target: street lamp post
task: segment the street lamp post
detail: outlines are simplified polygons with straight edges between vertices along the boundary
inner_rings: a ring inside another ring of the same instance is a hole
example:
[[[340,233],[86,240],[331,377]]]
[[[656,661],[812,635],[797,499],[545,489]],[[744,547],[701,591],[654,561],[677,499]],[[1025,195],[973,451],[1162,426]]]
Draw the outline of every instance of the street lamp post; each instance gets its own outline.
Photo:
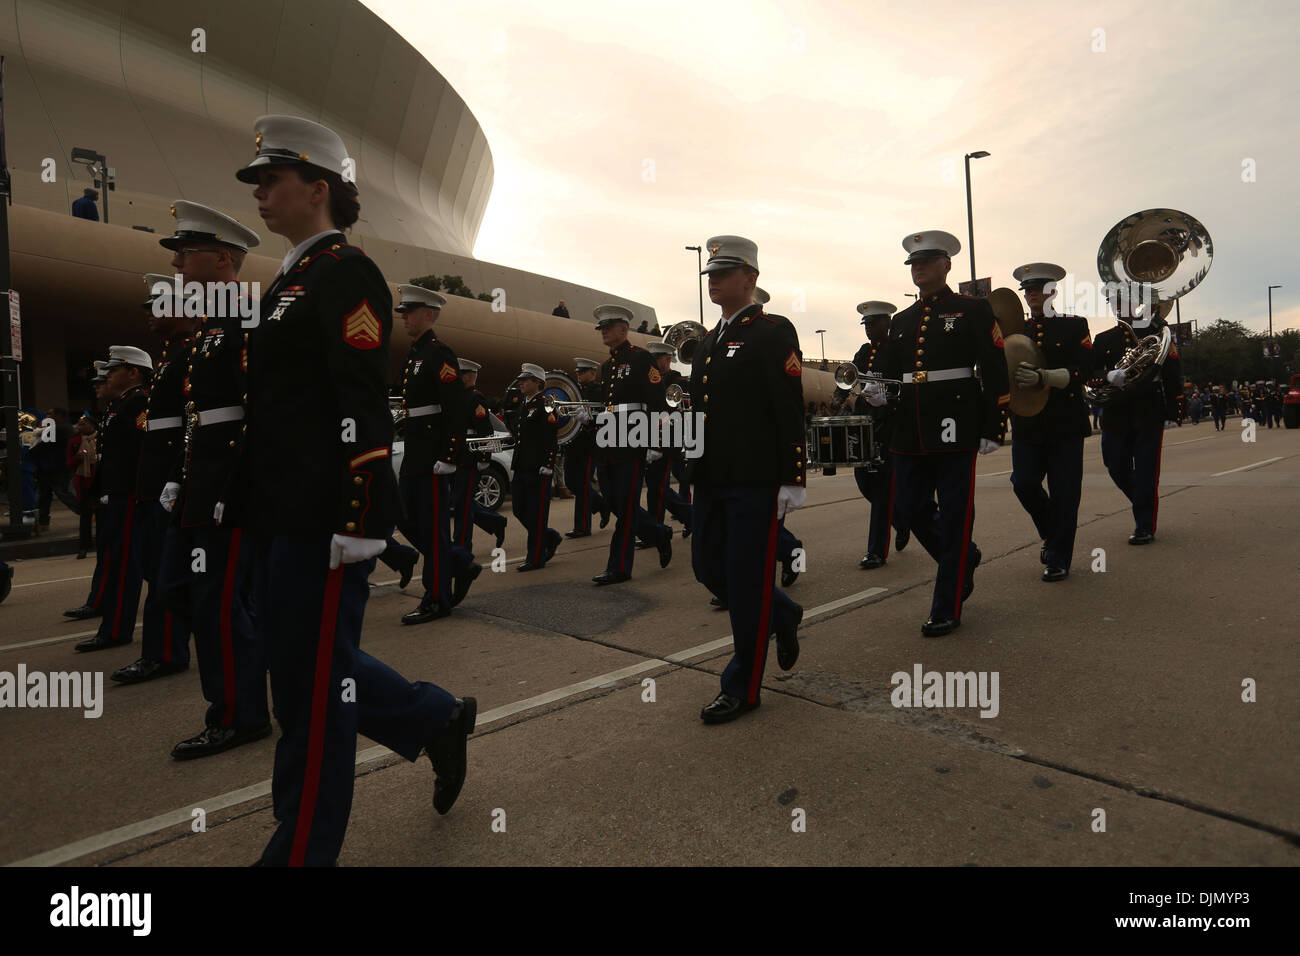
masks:
[[[987,158],[991,153],[981,150],[965,155],[964,160],[968,221],[968,246],[972,284],[976,278],[973,236],[973,213],[971,193],[970,164],[971,159]]]
[[[699,307],[700,323],[704,324],[703,307],[703,282],[702,275],[697,275],[697,281],[699,296]],[[698,246],[686,246],[685,251],[697,251],[697,259],[698,271],[702,274],[702,247]]]
[[[1281,288],[1281,285],[1269,285],[1267,290],[1268,294],[1269,337],[1269,366],[1274,381],[1276,381],[1276,367],[1274,362],[1273,349],[1273,331],[1272,318],[1271,293],[1274,288]]]
[[[826,330],[822,329],[819,329],[814,332],[819,335],[821,340],[822,362],[825,363],[824,334]]]

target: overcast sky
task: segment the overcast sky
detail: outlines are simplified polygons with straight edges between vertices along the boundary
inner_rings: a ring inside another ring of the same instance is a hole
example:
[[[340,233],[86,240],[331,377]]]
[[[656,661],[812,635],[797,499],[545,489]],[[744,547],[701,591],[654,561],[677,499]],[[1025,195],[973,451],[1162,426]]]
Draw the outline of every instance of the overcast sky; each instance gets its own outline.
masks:
[[[608,290],[655,306],[662,326],[699,315],[694,254],[683,250],[719,233],[743,235],[759,243],[760,284],[773,295],[769,310],[792,318],[809,357],[820,356],[815,329],[825,328],[827,355],[850,356],[862,338],[854,305],[871,298],[906,306],[911,284],[900,239],[912,230],[945,229],[963,242],[949,284],[969,278],[963,154],[986,149],[992,155],[972,162],[977,272],[1010,287],[1012,268],[1027,261],[1055,261],[1082,280],[1095,280],[1097,244],[1112,225],[1133,211],[1165,205],[1199,217],[1213,238],[1215,263],[1205,281],[1182,300],[1182,319],[1235,318],[1254,330],[1267,328],[1266,286],[1274,283],[1274,328],[1300,327],[1300,252],[1293,224],[1300,207],[1300,66],[1295,49],[1300,6],[1292,2],[913,3],[620,0],[431,4],[409,0],[364,0],[446,76],[479,120],[493,152],[496,181],[474,253],[480,258]],[[1094,334],[1114,322],[1093,318]],[[717,317],[706,297],[706,322]]]

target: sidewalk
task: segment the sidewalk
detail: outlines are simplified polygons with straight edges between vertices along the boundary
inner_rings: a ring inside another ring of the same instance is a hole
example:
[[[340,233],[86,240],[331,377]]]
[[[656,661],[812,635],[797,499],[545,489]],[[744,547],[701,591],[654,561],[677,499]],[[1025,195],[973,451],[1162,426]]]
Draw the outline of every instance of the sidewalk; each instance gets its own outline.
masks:
[[[71,512],[56,498],[52,504],[49,530],[26,538],[0,539],[0,560],[7,561],[73,554],[78,551],[79,527],[79,517]],[[8,503],[0,499],[0,531],[8,528]],[[93,555],[86,560],[93,560]]]

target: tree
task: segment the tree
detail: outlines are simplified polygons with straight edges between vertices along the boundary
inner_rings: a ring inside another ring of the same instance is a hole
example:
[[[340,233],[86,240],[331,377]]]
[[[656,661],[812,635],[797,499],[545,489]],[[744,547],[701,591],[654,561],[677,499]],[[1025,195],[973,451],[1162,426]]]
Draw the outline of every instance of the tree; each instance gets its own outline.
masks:
[[[410,284],[418,286],[434,291],[441,291],[441,278],[436,275],[429,275],[410,279]]]

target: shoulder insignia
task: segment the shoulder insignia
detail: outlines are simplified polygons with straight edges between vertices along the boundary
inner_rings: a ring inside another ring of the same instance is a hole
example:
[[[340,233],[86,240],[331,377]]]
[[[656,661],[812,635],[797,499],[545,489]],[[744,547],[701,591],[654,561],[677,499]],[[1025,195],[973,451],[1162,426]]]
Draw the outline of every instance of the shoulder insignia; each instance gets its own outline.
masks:
[[[444,362],[439,371],[439,377],[441,381],[448,383],[455,380],[458,376],[456,369],[452,367],[450,363]]]
[[[1080,343],[1081,346],[1088,349],[1092,349],[1092,340],[1090,334],[1086,334],[1084,338]]]
[[[475,418],[486,418],[486,409],[481,405],[477,405],[475,411]]]
[[[379,347],[382,342],[382,325],[371,309],[367,300],[363,300],[362,304],[344,317],[344,343],[360,350],[369,350]]]
[[[662,380],[662,376],[657,367],[652,366],[649,371],[648,375],[649,381],[653,384],[659,384]]]
[[[135,424],[137,429],[142,430],[146,430],[147,426],[147,410],[142,410],[137,416]]]
[[[557,424],[557,419],[554,414],[549,414],[547,419],[549,424]]]
[[[787,375],[795,377],[801,376],[802,366],[796,350],[792,349],[784,363],[784,369]]]
[[[992,326],[992,339],[995,345],[1000,348],[1004,347],[1004,342],[1002,334],[996,320]]]

